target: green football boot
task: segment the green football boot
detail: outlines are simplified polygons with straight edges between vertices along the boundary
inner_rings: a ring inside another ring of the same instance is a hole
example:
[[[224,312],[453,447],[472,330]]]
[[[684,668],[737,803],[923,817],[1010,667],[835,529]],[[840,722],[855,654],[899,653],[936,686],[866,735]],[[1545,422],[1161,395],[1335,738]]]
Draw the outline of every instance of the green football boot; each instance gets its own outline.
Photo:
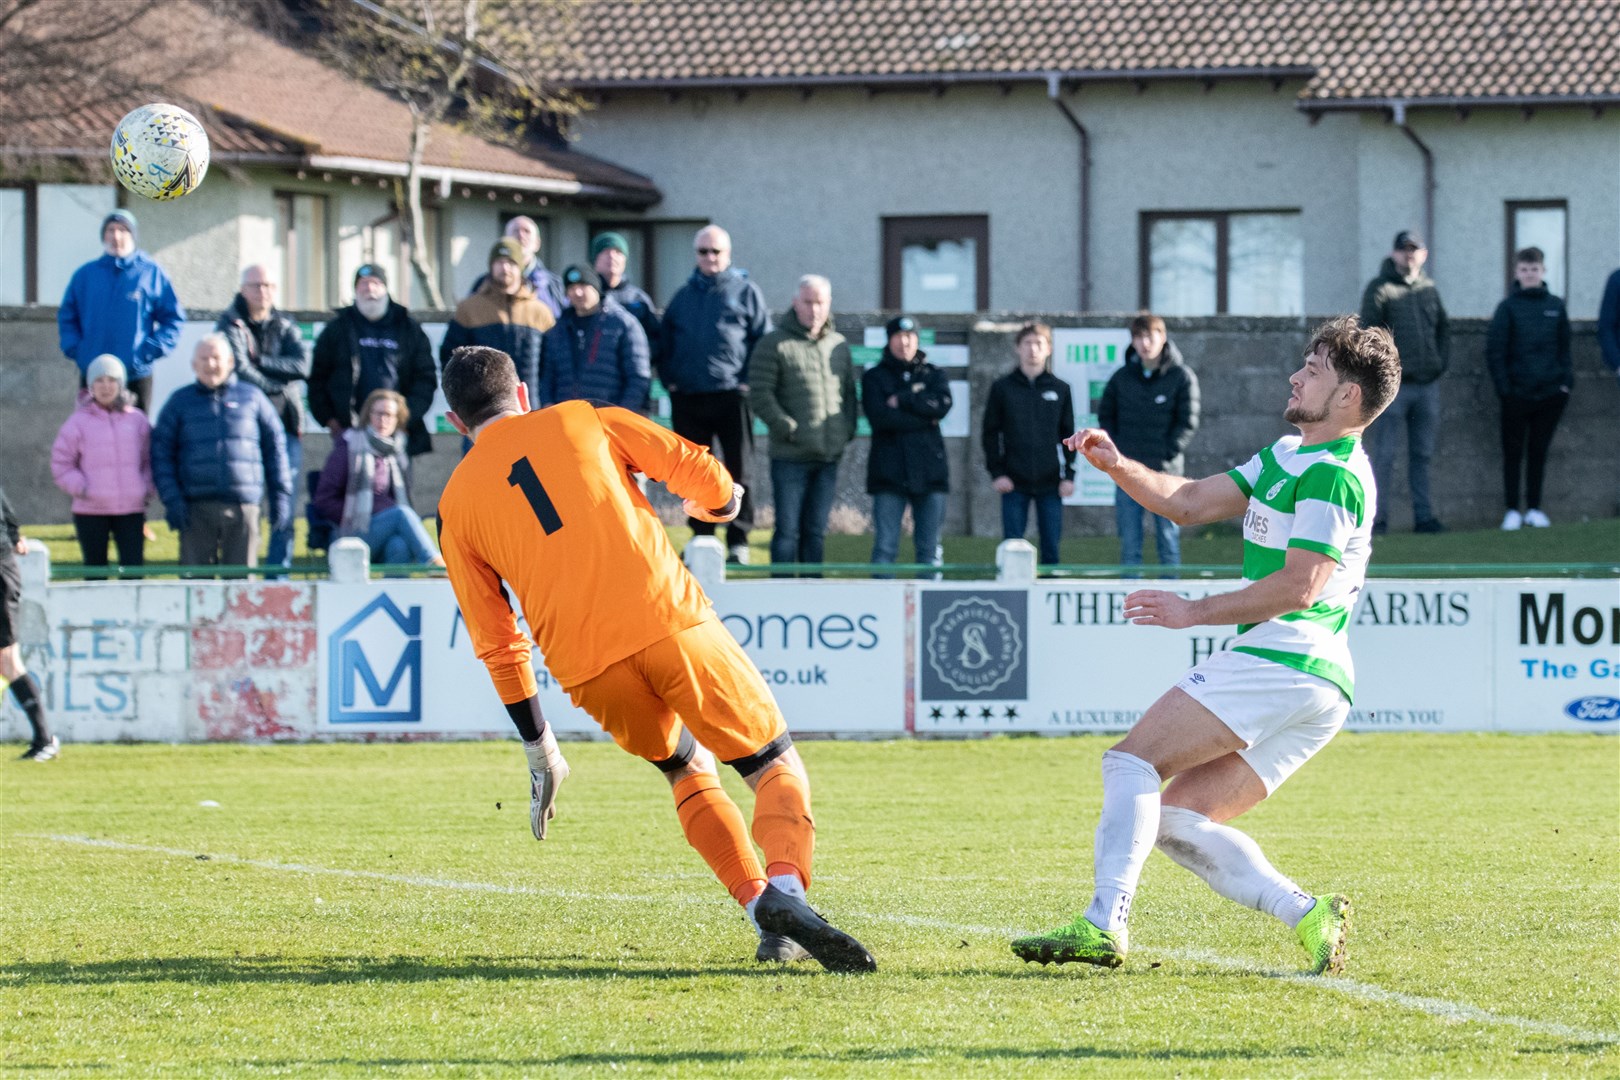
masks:
[[[1108,931],[1099,928],[1084,916],[1078,916],[1069,924],[1043,934],[1016,939],[1010,944],[1014,954],[1027,962],[1056,963],[1080,962],[1111,968],[1123,965],[1128,945],[1126,930]]]
[[[1343,972],[1346,959],[1348,937],[1351,924],[1351,902],[1346,896],[1334,894],[1316,897],[1316,903],[1295,928],[1298,939],[1311,958],[1310,973],[1337,975]]]

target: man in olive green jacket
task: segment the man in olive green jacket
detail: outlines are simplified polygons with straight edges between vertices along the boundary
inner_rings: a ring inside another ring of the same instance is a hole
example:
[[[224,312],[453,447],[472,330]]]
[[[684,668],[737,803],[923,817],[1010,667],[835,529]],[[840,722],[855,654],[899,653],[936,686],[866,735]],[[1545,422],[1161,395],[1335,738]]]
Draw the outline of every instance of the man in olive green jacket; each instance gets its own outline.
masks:
[[[824,561],[824,536],[836,491],[839,460],[854,435],[857,410],[856,385],[851,355],[845,339],[830,324],[830,283],[823,276],[807,275],[801,279],[791,308],[778,327],[759,340],[749,360],[749,404],[769,430],[772,486],[776,521],[771,544],[772,563],[819,563]]]

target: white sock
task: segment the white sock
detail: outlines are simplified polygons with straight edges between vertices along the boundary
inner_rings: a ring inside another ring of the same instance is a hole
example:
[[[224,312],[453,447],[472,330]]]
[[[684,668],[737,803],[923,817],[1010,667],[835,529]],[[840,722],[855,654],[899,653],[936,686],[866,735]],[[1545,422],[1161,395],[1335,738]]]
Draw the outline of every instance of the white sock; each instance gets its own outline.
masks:
[[[1103,805],[1097,828],[1094,849],[1095,894],[1084,916],[1101,929],[1116,931],[1125,929],[1131,903],[1144,863],[1151,852],[1159,824],[1161,778],[1151,764],[1130,754],[1111,750],[1102,755]]]
[[[1314,899],[1274,869],[1253,839],[1233,828],[1212,821],[1203,815],[1183,807],[1163,806],[1157,838],[1158,847],[1175,862],[1201,878],[1222,897],[1276,917],[1292,929],[1313,907]]]
[[[806,890],[796,873],[789,874],[775,875],[769,878],[769,884],[774,886],[782,892],[799,899],[806,899]]]

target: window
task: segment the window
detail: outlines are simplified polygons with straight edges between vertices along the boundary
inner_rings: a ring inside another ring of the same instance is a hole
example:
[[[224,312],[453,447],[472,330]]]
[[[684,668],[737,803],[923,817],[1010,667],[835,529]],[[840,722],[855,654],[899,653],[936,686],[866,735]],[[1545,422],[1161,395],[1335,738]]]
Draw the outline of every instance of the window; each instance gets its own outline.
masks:
[[[0,188],[0,305],[21,305],[31,300],[29,274],[30,265],[28,237],[28,204],[31,200],[31,191],[21,188]]]
[[[882,258],[883,305],[885,309],[933,313],[972,312],[989,309],[989,229],[986,215],[939,217],[887,217],[882,220],[883,245]]]
[[[102,255],[101,225],[107,215],[117,207],[117,187],[110,185],[39,184],[36,190],[36,227],[37,232],[36,265],[37,300],[54,304],[60,300],[73,273],[84,263]],[[141,239],[137,232],[137,247]]]
[[[1543,251],[1546,263],[1545,283],[1550,293],[1565,298],[1568,278],[1567,255],[1567,202],[1563,200],[1542,200],[1538,201],[1511,201],[1506,204],[1507,231],[1506,246],[1507,282],[1513,282],[1514,253],[1526,247],[1538,247]]]
[[[276,237],[281,286],[280,303],[290,310],[322,310],[334,299],[329,295],[327,214],[326,197],[319,195],[288,193],[276,193],[278,216]]]
[[[1287,316],[1303,314],[1303,244],[1298,210],[1246,212],[1180,212],[1144,213],[1141,218],[1140,253],[1140,291],[1142,307],[1162,316],[1189,316],[1223,314]]]

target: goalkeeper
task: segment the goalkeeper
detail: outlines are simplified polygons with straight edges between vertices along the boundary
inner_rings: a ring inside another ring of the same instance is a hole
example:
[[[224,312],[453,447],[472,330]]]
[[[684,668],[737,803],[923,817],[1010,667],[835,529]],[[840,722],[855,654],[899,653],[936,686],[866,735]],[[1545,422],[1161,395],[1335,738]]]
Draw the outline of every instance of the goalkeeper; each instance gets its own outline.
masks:
[[[1024,960],[1119,967],[1127,952],[1127,923],[1141,870],[1154,845],[1229,899],[1272,915],[1294,929],[1315,973],[1338,973],[1344,962],[1351,906],[1343,895],[1310,896],[1274,869],[1251,838],[1226,824],[1266,798],[1335,735],[1348,715],[1354,679],[1346,632],[1370,556],[1377,492],[1360,436],[1397,393],[1400,360],[1389,333],[1345,316],[1316,329],[1300,369],[1290,379],[1291,393],[1283,418],[1301,433],[1280,439],[1235,470],[1195,482],[1157,472],[1122,456],[1105,432],[1087,428],[1064,440],[1149,511],[1183,524],[1203,524],[1243,514],[1243,589],[1194,599],[1163,590],[1139,590],[1126,597],[1124,614],[1137,624],[1172,628],[1239,623],[1234,642],[1193,669],[1150,707],[1123,741],[1102,755],[1103,803],[1094,843],[1094,896],[1084,914],[1054,931],[1015,940],[1011,949]]]
[[[653,764],[669,780],[684,835],[747,913],[761,936],[756,959],[785,962],[810,956],[832,971],[871,971],[876,962],[858,941],[827,923],[806,904],[815,837],[807,775],[776,703],[756,668],[718,619],[698,584],[682,565],[631,473],[643,472],[683,497],[690,516],[719,523],[736,517],[743,491],[710,453],[630,411],[573,400],[534,413],[509,355],[488,347],[462,347],[452,353],[441,380],[454,426],[474,444],[454,471],[439,504],[441,548],[470,637],[524,741],[531,773],[531,824],[536,839],[545,839],[558,791],[570,771],[539,708],[529,640],[519,628],[501,583],[511,586],[552,675],[624,750]],[[719,783],[714,755],[739,773],[756,796],[751,832],[764,854],[757,856],[741,812]]]

